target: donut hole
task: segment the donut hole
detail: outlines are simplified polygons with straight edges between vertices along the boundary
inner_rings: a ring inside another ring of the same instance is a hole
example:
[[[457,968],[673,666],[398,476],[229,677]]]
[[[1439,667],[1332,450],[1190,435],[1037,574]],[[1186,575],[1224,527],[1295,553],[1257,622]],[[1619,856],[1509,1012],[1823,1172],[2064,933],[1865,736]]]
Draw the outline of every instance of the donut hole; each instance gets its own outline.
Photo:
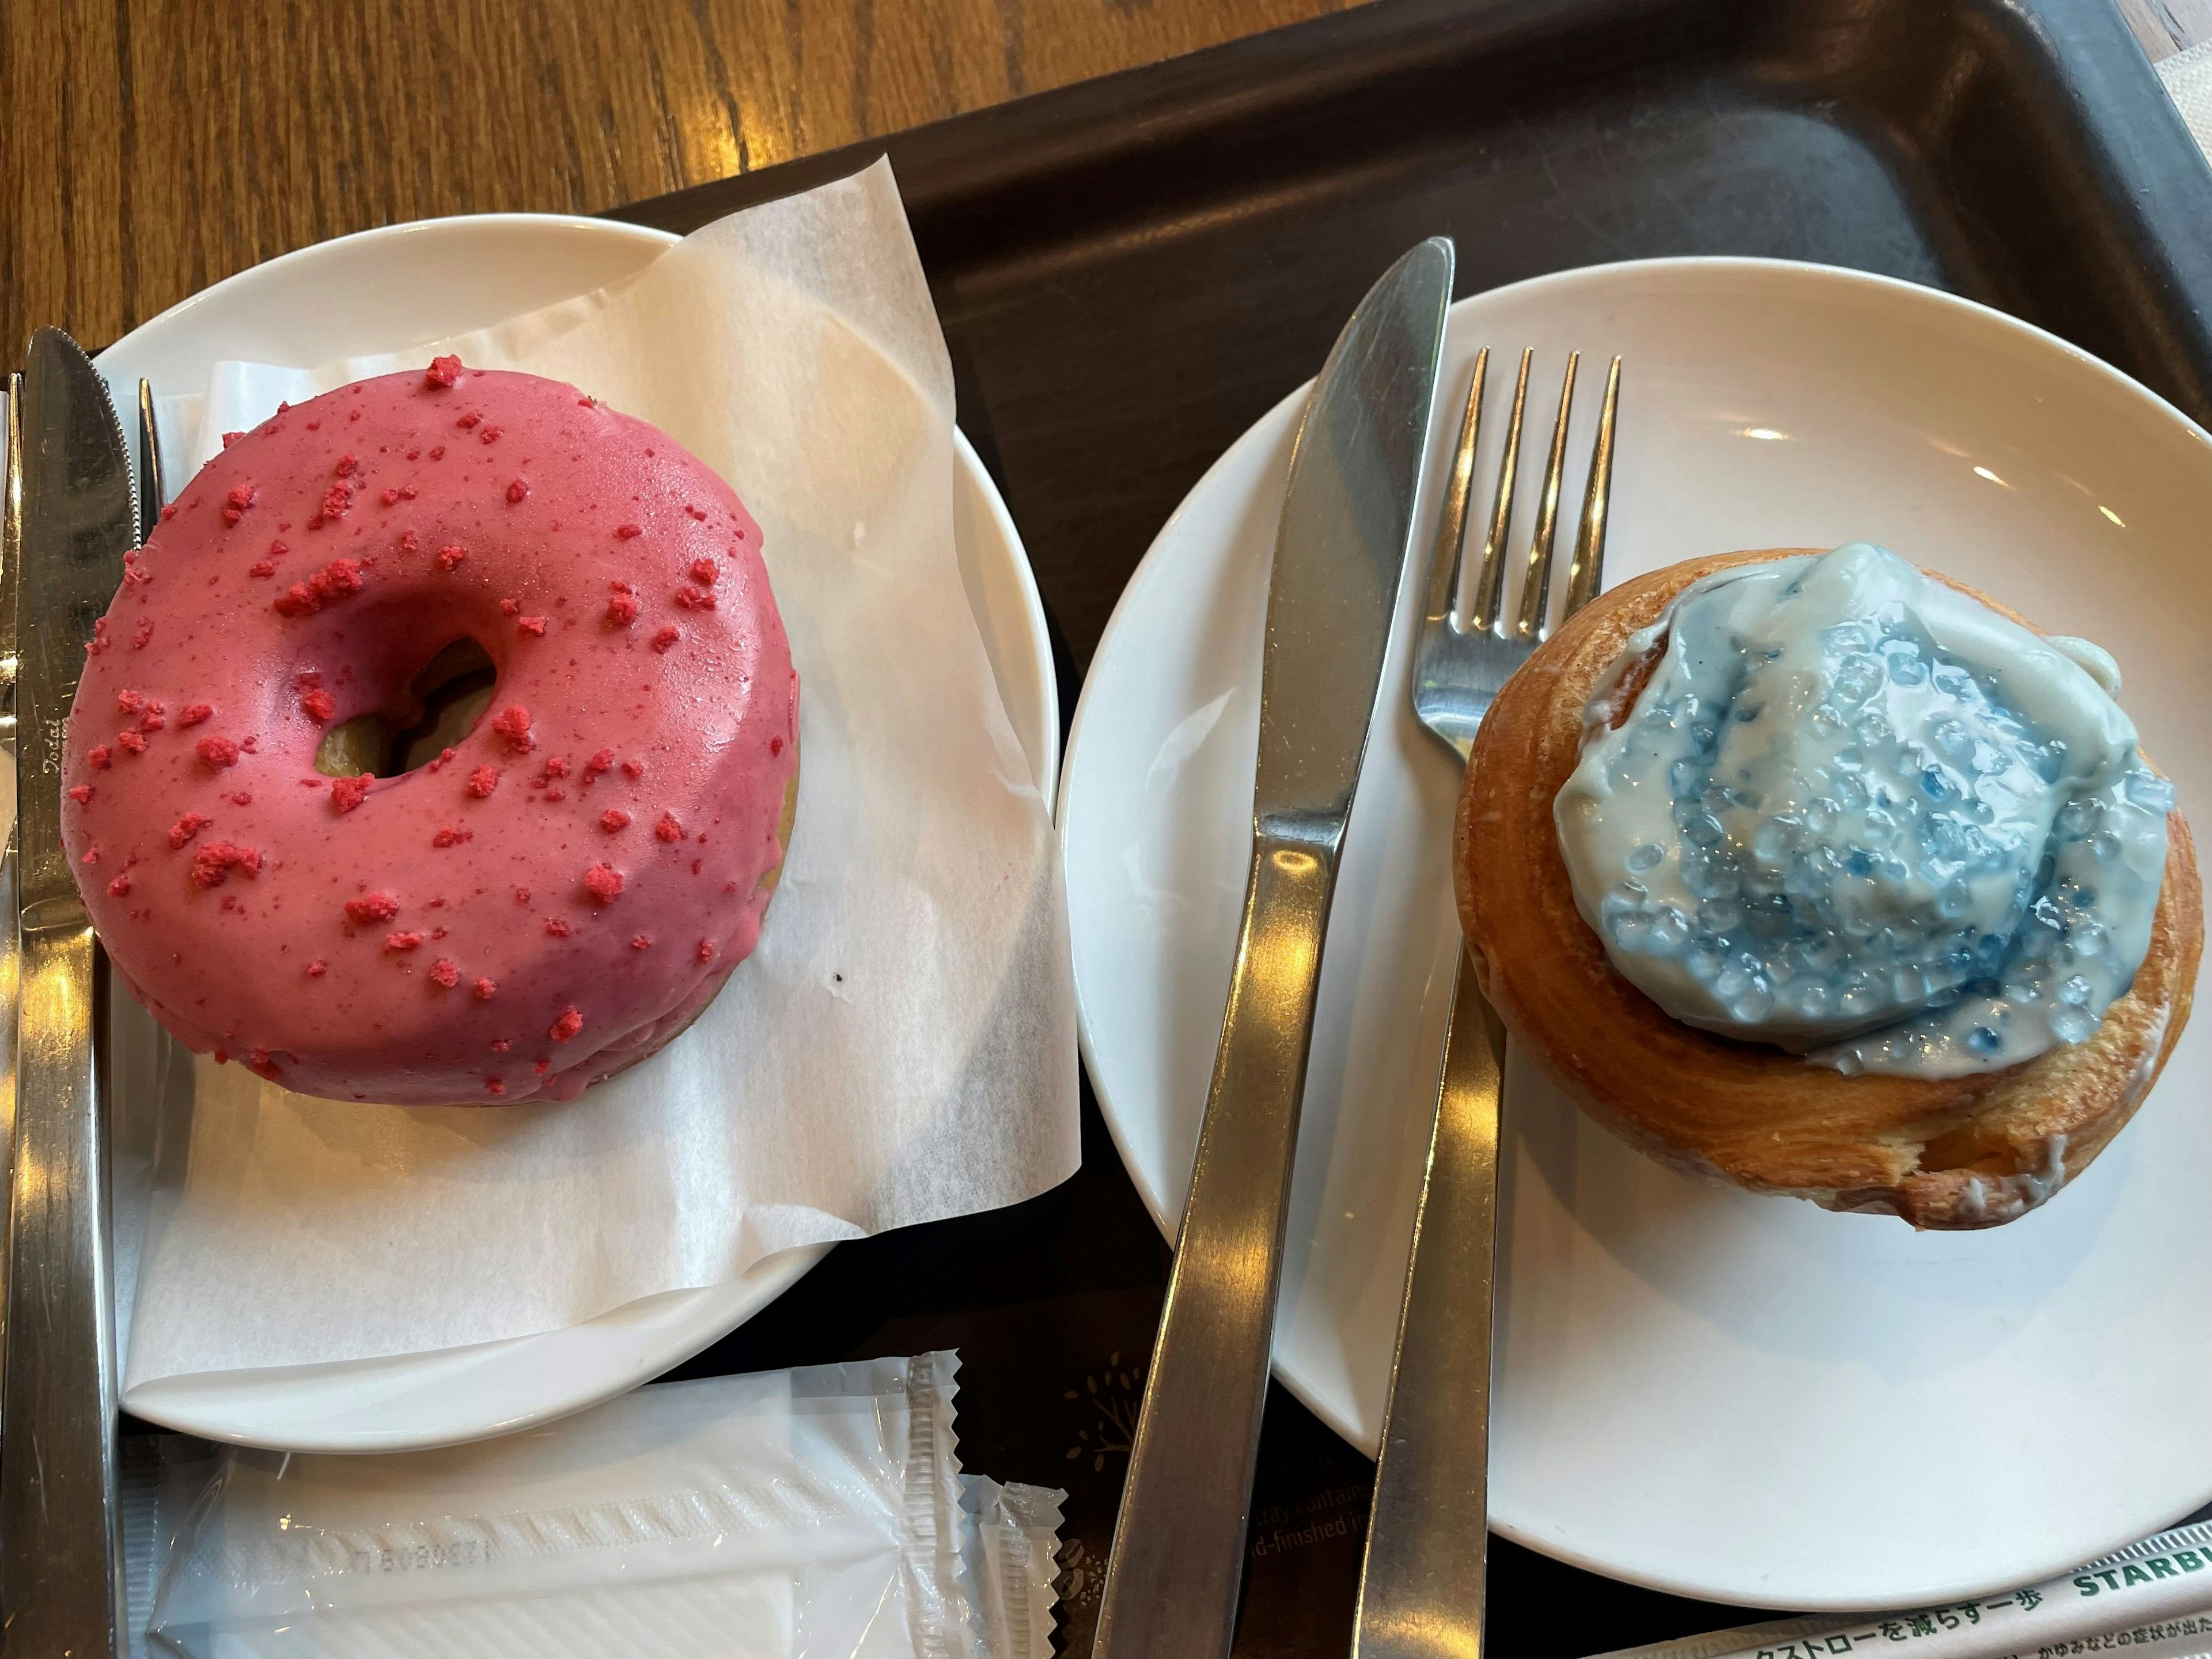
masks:
[[[460,742],[487,711],[496,685],[497,670],[483,645],[465,635],[446,643],[408,680],[404,703],[396,708],[368,712],[334,725],[319,739],[313,768],[324,775],[392,777],[416,769]]]

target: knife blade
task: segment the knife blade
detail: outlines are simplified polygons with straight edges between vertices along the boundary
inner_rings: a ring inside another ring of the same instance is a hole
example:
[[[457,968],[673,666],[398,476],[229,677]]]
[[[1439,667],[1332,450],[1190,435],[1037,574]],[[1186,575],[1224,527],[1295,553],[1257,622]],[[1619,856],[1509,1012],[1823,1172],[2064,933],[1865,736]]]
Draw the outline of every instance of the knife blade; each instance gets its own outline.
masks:
[[[1342,838],[1352,804],[1408,548],[1453,272],[1453,244],[1435,237],[1405,254],[1371,289],[1340,334],[1311,391],[1294,443],[1269,586],[1251,856],[1239,946],[1189,1190],[1104,1584],[1094,1648],[1097,1659],[1212,1659],[1228,1653],[1234,1626],[1279,1277],[1283,1237],[1318,975]]]
[[[0,775],[9,782],[8,834],[0,855],[0,917],[13,919],[18,914],[14,795],[15,737],[15,689],[17,661],[15,592],[20,556],[21,496],[21,375],[12,370],[7,375],[6,459],[4,475],[0,475]],[[15,1098],[15,1030],[13,1020],[0,1020],[0,1139],[7,1161],[0,1166],[0,1195],[7,1192],[11,1170]],[[0,927],[0,1007],[15,1006],[19,990],[17,930],[12,926]],[[6,1255],[0,1250],[0,1367],[4,1367]],[[0,1429],[4,1429],[4,1409],[0,1409]]]
[[[90,641],[121,580],[124,554],[137,544],[137,495],[130,453],[103,380],[69,336],[48,327],[33,335],[24,370],[20,614],[26,618],[18,690],[18,870],[21,945],[16,1127],[9,1221],[7,1341],[0,1411],[8,1437],[0,1465],[0,1604],[7,1607],[9,1653],[104,1659],[124,1650],[115,1428],[117,1408],[107,1156],[93,1040],[104,965],[62,843],[60,785],[64,726]]]

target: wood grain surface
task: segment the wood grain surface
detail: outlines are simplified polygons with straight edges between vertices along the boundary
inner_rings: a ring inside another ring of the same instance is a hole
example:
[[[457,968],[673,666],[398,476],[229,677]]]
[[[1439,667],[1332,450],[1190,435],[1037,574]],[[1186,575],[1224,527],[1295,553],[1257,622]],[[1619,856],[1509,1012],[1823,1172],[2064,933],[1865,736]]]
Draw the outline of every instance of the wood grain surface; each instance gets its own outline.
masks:
[[[33,325],[55,322],[97,346],[222,276],[292,249],[361,228],[427,216],[485,210],[591,212],[1340,9],[1340,0],[0,0],[0,337],[12,358]]]

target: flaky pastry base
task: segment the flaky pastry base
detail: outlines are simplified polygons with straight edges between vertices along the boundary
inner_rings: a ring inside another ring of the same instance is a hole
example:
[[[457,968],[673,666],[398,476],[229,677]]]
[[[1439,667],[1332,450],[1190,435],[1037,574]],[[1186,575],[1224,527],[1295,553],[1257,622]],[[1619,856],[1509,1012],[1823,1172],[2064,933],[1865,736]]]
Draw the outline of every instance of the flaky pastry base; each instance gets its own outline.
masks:
[[[2169,816],[2169,855],[2147,956],[2133,982],[2087,1040],[2002,1071],[1943,1081],[1838,1073],[1771,1048],[1718,1038],[1674,1020],[1612,967],[1600,939],[1577,912],[1553,819],[1553,799],[1577,763],[1585,705],[1603,672],[1686,586],[1720,568],[1824,550],[1779,548],[1692,559],[1606,592],[1562,627],[1506,684],[1480,726],[1459,805],[1454,853],[1458,905],[1479,981],[1510,1032],[1588,1114],[1641,1151],[1682,1173],[1811,1200],[1829,1210],[1893,1214],[1923,1230],[1972,1230],[2003,1224],[2034,1207],[2084,1170],[2135,1113],[2185,1027],[2203,945],[2203,897],[2189,830],[2178,810]],[[1613,720],[1626,720],[1649,668],[1627,676]],[[2032,628],[2008,608],[1932,571],[1930,574]]]

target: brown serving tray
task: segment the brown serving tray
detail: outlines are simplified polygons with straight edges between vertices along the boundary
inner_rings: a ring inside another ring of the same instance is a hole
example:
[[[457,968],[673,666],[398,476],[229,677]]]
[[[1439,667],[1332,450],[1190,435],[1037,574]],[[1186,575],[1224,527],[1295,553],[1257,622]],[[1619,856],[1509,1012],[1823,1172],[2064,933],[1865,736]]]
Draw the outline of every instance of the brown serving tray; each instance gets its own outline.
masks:
[[[1315,371],[1346,313],[1391,257],[1437,231],[1456,240],[1460,294],[1593,262],[1688,253],[1760,254],[1850,265],[1960,292],[2045,327],[2104,357],[2212,425],[2212,176],[2111,3],[2105,0],[1384,0],[1384,3],[641,204],[617,216],[681,231],[891,155],[952,353],[963,422],[1021,525],[1055,635],[1065,713],[1121,587],[1163,520],[1209,463],[1259,415]],[[1083,1173],[1030,1205],[840,1248],[796,1291],[678,1373],[700,1375],[950,1346],[963,1350],[961,1432],[969,1468],[1068,1490],[1062,1651],[1084,1655],[1168,1258],[1086,1096]],[[1372,1468],[1278,1389],[1264,1431],[1240,1655],[1343,1655]],[[1504,1654],[1577,1655],[1743,1621],[1747,1614],[1623,1586],[1499,1542],[1492,1550],[1492,1637]]]

